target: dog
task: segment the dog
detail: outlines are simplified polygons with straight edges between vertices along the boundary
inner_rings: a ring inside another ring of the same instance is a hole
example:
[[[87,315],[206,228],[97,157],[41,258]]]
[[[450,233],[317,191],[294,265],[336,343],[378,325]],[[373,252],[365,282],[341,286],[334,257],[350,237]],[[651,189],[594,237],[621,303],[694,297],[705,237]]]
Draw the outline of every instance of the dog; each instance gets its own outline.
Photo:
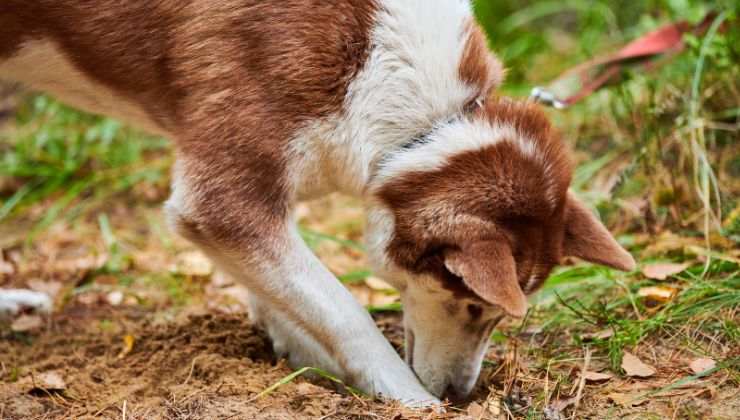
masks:
[[[177,152],[171,194],[164,208],[171,228],[202,249],[222,271],[240,281],[250,289],[249,316],[269,333],[277,353],[286,356],[293,365],[322,367],[362,391],[417,407],[466,398],[473,390],[493,327],[504,316],[523,317],[527,310],[526,296],[536,290],[565,255],[623,270],[633,270],[636,262],[583,204],[567,191],[573,172],[566,148],[543,112],[536,105],[495,96],[505,74],[465,0],[158,0],[138,2],[63,0],[5,0],[0,18],[0,77],[49,93],[74,106],[114,117],[173,140]],[[399,290],[404,308],[406,364],[376,328],[371,318],[301,240],[291,213],[295,203],[334,191],[361,197],[366,205],[366,246],[374,271]]]

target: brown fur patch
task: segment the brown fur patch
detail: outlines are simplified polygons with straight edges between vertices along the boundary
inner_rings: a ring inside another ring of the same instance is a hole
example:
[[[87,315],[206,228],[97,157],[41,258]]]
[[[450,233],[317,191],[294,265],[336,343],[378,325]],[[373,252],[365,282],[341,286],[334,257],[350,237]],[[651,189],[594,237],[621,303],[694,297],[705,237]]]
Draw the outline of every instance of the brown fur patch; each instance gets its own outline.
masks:
[[[255,244],[255,236],[266,236],[265,228],[279,226],[286,215],[289,197],[285,179],[287,143],[296,131],[309,122],[341,111],[350,81],[364,65],[369,49],[369,37],[377,7],[373,0],[256,0],[124,2],[103,0],[94,3],[78,0],[5,0],[0,18],[0,58],[12,55],[26,39],[51,40],[87,76],[140,106],[175,138],[186,178],[194,194],[192,214],[185,215],[193,228],[217,241],[239,246]]]
[[[459,77],[468,84],[476,87],[476,90],[482,94],[486,94],[492,89],[498,87],[502,83],[504,76],[504,72],[503,67],[499,60],[490,51],[485,33],[473,19],[468,23],[466,34],[467,38],[459,66]]]
[[[475,113],[474,118],[512,126],[521,135],[533,141],[537,159],[525,154],[514,139],[507,139],[479,150],[461,153],[451,158],[445,166],[435,171],[409,173],[387,184],[379,192],[379,196],[395,214],[395,231],[387,251],[396,264],[415,273],[431,274],[442,280],[444,286],[459,292],[463,282],[444,268],[444,251],[464,249],[466,244],[488,240],[505,241],[515,259],[517,276],[522,287],[534,276],[538,285],[560,259],[564,226],[564,210],[572,169],[563,144],[542,111],[536,105],[494,99]]]

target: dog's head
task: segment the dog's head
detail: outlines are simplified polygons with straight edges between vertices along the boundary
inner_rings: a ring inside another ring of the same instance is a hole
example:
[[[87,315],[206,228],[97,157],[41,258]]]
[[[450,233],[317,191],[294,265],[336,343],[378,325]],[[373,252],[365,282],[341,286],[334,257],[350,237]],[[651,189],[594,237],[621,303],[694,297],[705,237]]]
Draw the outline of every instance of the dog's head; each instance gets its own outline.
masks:
[[[368,214],[368,241],[370,254],[375,270],[400,290],[404,307],[407,360],[426,387],[437,396],[460,399],[468,395],[476,382],[492,329],[504,315],[523,317],[527,310],[526,295],[536,290],[563,256],[572,256],[623,270],[633,270],[634,260],[613,238],[595,216],[568,191],[572,170],[565,148],[544,114],[535,105],[495,99],[465,116],[438,127],[423,140],[395,154],[382,164],[373,191],[375,201]]]

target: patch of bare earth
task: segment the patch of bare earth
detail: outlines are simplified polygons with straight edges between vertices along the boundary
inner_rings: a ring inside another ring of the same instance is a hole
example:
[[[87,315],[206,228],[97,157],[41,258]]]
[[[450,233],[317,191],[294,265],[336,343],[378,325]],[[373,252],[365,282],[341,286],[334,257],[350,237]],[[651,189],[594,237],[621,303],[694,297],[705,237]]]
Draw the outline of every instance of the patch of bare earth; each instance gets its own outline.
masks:
[[[654,336],[627,350],[648,367],[637,365],[643,377],[612,369],[606,353],[577,344],[568,328],[544,330],[549,314],[536,309],[525,327],[514,321],[500,325],[498,343],[492,345],[472,402],[458,407],[448,407],[445,414],[403,409],[397,405],[355,396],[327,379],[301,376],[263,397],[258,395],[293,372],[281,359],[277,361],[265,336],[250,324],[244,310],[245,289],[231,280],[213,274],[211,265],[188,244],[165,233],[159,212],[150,206],[130,207],[121,199],[100,210],[109,215],[117,246],[103,243],[96,217],[69,224],[61,220],[28,246],[23,244],[23,224],[5,224],[0,243],[5,270],[0,276],[0,287],[31,287],[53,296],[56,308],[52,316],[24,331],[13,331],[9,323],[0,324],[0,419],[412,419],[488,419],[529,418],[553,420],[573,418],[694,418],[735,419],[740,409],[737,381],[727,369],[683,384],[679,381],[693,374],[691,365],[698,357],[678,339]],[[304,227],[345,240],[359,241],[361,233],[359,206],[344,197],[333,196],[300,209]],[[356,247],[325,239],[314,244],[318,254],[337,275],[365,270],[364,255]],[[373,278],[348,285],[362,304],[383,306],[398,299]],[[375,313],[376,323],[399,352],[403,352],[401,314],[393,312]],[[730,343],[714,343],[708,337],[709,349],[728,358],[740,356]]]
[[[275,361],[268,340],[242,316],[202,314],[178,316],[171,320],[159,319],[138,311],[117,312],[101,311],[95,315],[117,320],[119,331],[103,333],[95,325],[97,319],[72,311],[54,316],[48,329],[37,336],[4,335],[0,356],[5,370],[0,395],[0,418],[17,419],[107,418],[120,419],[125,408],[127,419],[279,419],[360,418],[367,413],[381,413],[389,409],[381,404],[338,393],[321,380],[298,379],[261,398],[255,396],[291,372],[282,361]],[[48,389],[42,376],[51,372],[63,381],[62,389]]]

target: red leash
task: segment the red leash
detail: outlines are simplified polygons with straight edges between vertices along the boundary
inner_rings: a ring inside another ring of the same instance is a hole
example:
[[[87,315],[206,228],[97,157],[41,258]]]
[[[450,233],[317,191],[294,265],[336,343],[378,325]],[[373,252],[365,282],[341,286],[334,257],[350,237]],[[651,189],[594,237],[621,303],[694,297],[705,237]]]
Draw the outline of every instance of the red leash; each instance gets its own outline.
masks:
[[[654,69],[659,63],[655,59],[659,57],[669,57],[683,51],[685,47],[683,39],[685,34],[690,33],[699,36],[706,32],[716,17],[716,13],[711,12],[698,24],[693,26],[684,21],[668,25],[651,32],[631,42],[615,53],[595,58],[579,65],[565,72],[546,88],[536,87],[532,90],[531,98],[539,102],[560,109],[566,108],[580,101],[610,82],[618,78],[625,66],[636,65],[647,71]]]

